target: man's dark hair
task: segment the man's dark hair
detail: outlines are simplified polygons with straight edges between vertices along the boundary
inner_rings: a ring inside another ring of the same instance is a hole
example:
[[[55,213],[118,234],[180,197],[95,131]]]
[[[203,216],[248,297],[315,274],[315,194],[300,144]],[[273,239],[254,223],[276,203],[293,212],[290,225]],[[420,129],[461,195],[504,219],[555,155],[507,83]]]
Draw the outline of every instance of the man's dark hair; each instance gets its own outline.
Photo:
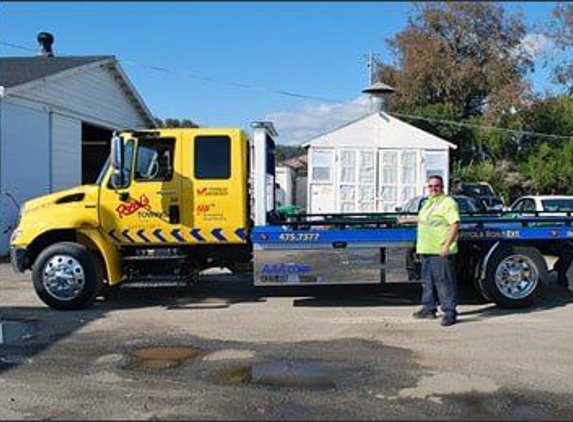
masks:
[[[442,187],[444,186],[444,184],[442,176],[438,175],[432,175],[428,177],[428,181],[432,179],[434,179],[439,180]]]

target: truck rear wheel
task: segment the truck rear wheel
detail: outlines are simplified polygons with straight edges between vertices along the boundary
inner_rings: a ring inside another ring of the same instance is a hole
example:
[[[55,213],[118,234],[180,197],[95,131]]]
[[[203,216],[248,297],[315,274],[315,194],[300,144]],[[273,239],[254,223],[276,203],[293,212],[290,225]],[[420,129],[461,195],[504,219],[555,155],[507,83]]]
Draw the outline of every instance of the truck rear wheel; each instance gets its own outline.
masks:
[[[547,265],[543,257],[537,249],[532,247],[506,246],[497,250],[491,257],[486,269],[486,278],[480,282],[484,295],[500,306],[511,308],[518,308],[531,305],[537,298],[542,288],[542,284],[546,283],[548,275]]]
[[[42,252],[35,261],[32,269],[33,273],[33,282],[37,295],[50,307],[61,310],[68,310],[86,307],[92,303],[98,293],[102,280],[98,261],[85,246],[72,242],[62,242],[51,245]]]

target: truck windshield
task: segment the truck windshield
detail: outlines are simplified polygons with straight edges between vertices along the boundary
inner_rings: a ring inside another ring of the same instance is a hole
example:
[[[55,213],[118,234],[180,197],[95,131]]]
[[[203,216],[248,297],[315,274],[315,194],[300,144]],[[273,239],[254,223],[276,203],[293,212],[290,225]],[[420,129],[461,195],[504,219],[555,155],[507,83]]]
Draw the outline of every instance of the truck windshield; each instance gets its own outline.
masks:
[[[105,162],[96,181],[96,185],[100,185],[103,183],[103,179],[105,176],[111,164],[111,162],[110,157],[108,157]]]

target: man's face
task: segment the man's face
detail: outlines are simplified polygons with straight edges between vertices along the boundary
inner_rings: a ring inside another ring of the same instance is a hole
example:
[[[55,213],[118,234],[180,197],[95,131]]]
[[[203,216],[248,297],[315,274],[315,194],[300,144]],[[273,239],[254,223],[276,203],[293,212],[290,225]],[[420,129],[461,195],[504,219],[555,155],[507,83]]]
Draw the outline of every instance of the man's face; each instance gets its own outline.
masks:
[[[435,178],[430,178],[427,185],[430,197],[433,197],[441,194],[443,190],[443,188],[442,184],[440,180]]]

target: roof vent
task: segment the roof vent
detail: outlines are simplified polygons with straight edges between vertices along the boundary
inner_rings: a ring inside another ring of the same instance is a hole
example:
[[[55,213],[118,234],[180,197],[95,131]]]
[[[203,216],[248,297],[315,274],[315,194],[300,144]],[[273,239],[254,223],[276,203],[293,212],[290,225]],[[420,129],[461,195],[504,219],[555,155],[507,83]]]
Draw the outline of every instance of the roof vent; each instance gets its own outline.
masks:
[[[40,51],[38,55],[45,57],[53,57],[54,55],[52,49],[52,45],[54,41],[53,35],[47,32],[42,32],[38,34],[37,39],[40,45]]]
[[[395,92],[395,89],[390,86],[378,81],[362,91],[364,93],[370,95],[370,108],[371,113],[377,113],[382,111],[386,111],[387,107],[386,100],[386,96],[391,93]]]

